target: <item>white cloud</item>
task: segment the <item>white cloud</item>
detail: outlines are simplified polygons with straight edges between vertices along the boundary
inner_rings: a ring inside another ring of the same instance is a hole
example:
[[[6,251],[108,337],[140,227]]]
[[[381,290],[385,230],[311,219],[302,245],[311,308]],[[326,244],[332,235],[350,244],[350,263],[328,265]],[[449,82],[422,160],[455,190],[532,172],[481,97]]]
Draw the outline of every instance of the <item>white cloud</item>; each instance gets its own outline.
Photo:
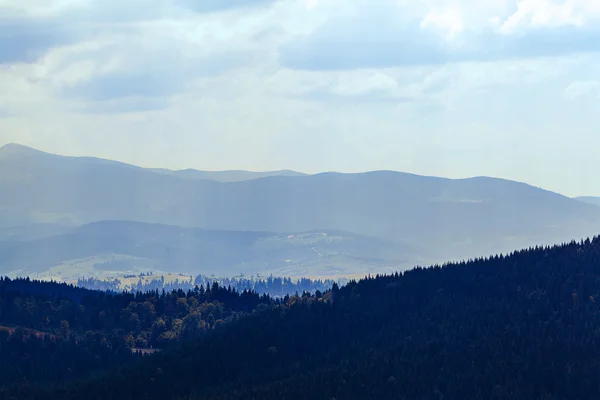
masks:
[[[382,5],[378,3],[364,5],[353,13],[332,16],[324,25],[282,46],[281,53],[282,64],[290,68],[309,70],[341,70],[422,66],[466,62],[486,62],[516,59],[534,59],[542,57],[559,57],[577,54],[594,53],[600,51],[600,30],[593,24],[572,24],[562,23],[534,14],[534,23],[521,28],[520,23],[523,19],[518,11],[507,19],[500,28],[494,25],[489,16],[477,22],[467,11],[464,18],[460,8],[450,9],[435,7],[422,15],[411,13],[409,7],[388,2]],[[520,6],[524,14],[531,6]],[[503,20],[496,15],[497,25]]]
[[[332,91],[337,94],[345,96],[352,96],[363,95],[375,92],[384,93],[393,93],[398,87],[397,81],[385,73],[377,72],[371,72],[361,80],[349,79],[339,79]]]
[[[570,26],[581,26],[598,20],[600,16],[600,4],[594,1],[584,0],[521,0],[517,2],[517,9],[503,24],[501,30],[505,33],[513,33],[519,29],[528,28]]]
[[[464,29],[462,18],[458,12],[450,10],[439,11],[435,10],[427,14],[420,24],[421,28],[438,30],[449,39],[453,39],[457,34],[461,33]]]
[[[591,80],[587,81],[577,81],[570,83],[568,87],[565,90],[565,94],[567,98],[571,99],[575,99],[584,96],[591,95],[600,98],[600,81],[596,80]]]

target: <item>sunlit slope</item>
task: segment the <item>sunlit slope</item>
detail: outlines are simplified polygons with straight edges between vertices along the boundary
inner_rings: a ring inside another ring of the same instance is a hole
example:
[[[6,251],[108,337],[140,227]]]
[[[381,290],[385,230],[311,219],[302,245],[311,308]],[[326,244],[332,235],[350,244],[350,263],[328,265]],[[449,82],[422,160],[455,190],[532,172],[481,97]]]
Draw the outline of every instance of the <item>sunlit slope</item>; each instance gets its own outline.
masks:
[[[372,272],[391,271],[408,267],[419,257],[416,247],[339,231],[319,231],[299,233],[286,233],[221,231],[122,221],[104,221],[83,226],[59,235],[20,242],[0,242],[0,273],[11,273],[19,275],[58,276],[70,279],[83,276],[103,276],[131,271],[143,272],[156,271],[214,274],[218,276],[232,276],[240,273],[285,276],[338,276]]]

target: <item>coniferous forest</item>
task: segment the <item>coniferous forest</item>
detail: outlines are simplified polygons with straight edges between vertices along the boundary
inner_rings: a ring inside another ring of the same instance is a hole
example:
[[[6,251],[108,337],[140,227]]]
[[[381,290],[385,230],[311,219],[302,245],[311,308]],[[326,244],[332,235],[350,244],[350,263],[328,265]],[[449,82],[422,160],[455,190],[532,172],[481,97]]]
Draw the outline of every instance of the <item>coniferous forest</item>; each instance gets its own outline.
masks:
[[[163,290],[170,291],[182,289],[187,291],[199,287],[211,287],[215,281],[219,286],[230,287],[238,292],[249,291],[248,290],[274,297],[282,297],[297,292],[301,293],[307,291],[313,293],[318,290],[322,292],[331,288],[334,283],[340,284],[348,281],[343,278],[335,280],[328,279],[324,280],[305,278],[294,280],[288,277],[275,277],[271,276],[263,278],[251,276],[252,277],[218,278],[210,277],[200,274],[195,277],[191,276],[186,279],[185,275],[181,275],[182,279],[171,282],[166,282],[164,276],[156,276],[151,273],[143,273],[138,276],[134,275],[125,277],[150,277],[149,282],[143,282],[140,278],[137,283],[131,286],[129,291],[135,291],[144,292],[156,290]],[[108,280],[102,280],[92,277],[88,278],[79,278],[76,286],[94,290],[118,292],[122,285],[120,279]]]
[[[368,278],[326,291],[274,298],[251,291],[239,291],[217,285],[169,292],[106,293],[53,283],[3,279],[0,283],[0,399],[289,399],[447,399],[593,399],[600,395],[600,237],[553,247],[538,247],[501,255]],[[139,348],[157,350],[143,354]]]

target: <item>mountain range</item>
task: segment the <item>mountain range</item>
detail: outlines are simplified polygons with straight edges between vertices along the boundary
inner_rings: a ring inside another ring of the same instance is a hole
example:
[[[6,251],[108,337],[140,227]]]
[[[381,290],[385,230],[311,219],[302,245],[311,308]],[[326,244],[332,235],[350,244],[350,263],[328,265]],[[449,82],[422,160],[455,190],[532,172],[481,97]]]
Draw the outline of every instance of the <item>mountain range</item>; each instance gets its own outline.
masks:
[[[576,197],[577,200],[587,203],[600,206],[600,197],[588,196],[582,196],[580,197]]]
[[[153,260],[149,265],[200,273],[208,269],[217,273],[228,274],[247,266],[249,270],[314,275],[329,271],[335,274],[370,272],[379,268],[404,268],[414,264],[485,255],[541,243],[550,244],[596,234],[600,229],[600,207],[583,199],[574,199],[523,183],[488,177],[449,179],[389,171],[376,171],[356,174],[324,173],[309,175],[288,171],[256,173],[241,171],[208,172],[191,170],[179,171],[143,168],[114,161],[83,157],[68,157],[50,154],[19,145],[8,145],[0,148],[0,271],[41,271],[68,261],[101,254],[114,254]],[[301,253],[291,239],[275,252],[256,245],[261,239],[294,238],[299,234],[309,234],[308,244],[303,241]],[[174,237],[186,237],[184,244],[172,242]],[[283,269],[284,262],[297,268]],[[326,259],[334,254],[338,262]],[[345,245],[331,244],[341,240]]]
[[[34,276],[40,274],[58,279],[91,276],[103,277],[124,275],[128,272],[160,271],[168,273],[191,272],[222,276],[244,275],[309,276],[324,276],[351,275],[384,270],[390,271],[399,266],[406,266],[415,259],[414,248],[378,239],[343,232],[329,231],[319,231],[288,235],[267,232],[210,230],[124,221],[104,221],[73,228],[65,228],[54,235],[43,235],[31,240],[6,234],[12,232],[23,233],[24,229],[18,230],[4,229],[6,241],[0,243],[0,264],[5,271]]]

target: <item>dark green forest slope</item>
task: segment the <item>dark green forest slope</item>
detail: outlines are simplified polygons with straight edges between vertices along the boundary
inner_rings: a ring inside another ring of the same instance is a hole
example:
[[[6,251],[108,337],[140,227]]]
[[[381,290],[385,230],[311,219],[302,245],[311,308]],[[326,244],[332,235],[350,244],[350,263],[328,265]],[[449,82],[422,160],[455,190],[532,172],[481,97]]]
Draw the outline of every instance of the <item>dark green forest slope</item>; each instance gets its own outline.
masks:
[[[0,278],[0,386],[17,382],[31,384],[66,381],[98,373],[113,367],[128,365],[140,360],[138,349],[156,351],[178,342],[200,337],[224,324],[233,321],[261,307],[267,307],[287,299],[277,300],[246,290],[238,292],[230,288],[221,287],[215,282],[209,287],[200,286],[193,290],[155,291],[132,293],[112,293],[87,290],[64,284],[17,279]]]
[[[499,256],[426,269],[418,268],[398,275],[374,277],[323,293],[288,298],[285,302],[265,305],[264,309],[225,324],[196,339],[182,341],[179,346],[95,378],[48,385],[20,383],[2,388],[0,398],[17,399],[325,399],[589,399],[600,396],[600,303],[600,238],[553,247],[539,247]]]

